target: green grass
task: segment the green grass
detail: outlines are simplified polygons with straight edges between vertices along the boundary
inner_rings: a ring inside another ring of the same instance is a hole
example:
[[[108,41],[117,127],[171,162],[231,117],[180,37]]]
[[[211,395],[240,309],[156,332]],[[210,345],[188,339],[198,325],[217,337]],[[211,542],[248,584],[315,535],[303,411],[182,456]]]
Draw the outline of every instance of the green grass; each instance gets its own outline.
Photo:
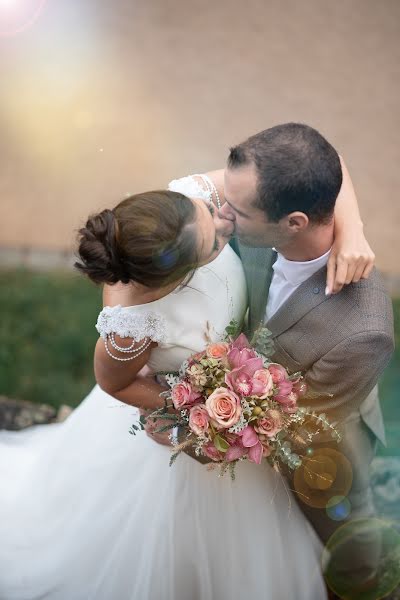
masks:
[[[94,384],[93,365],[93,351],[98,335],[94,325],[101,306],[101,290],[78,274],[58,273],[34,273],[22,270],[0,271],[0,394],[15,398],[49,404],[57,407],[62,404],[77,406]]]
[[[57,407],[62,404],[77,406],[94,384],[92,360],[94,346],[98,336],[94,326],[101,307],[101,290],[78,274],[62,273],[35,273],[25,270],[0,271],[0,393],[11,397],[45,403]],[[392,455],[400,453],[400,299],[394,301],[396,340],[396,351],[381,381],[381,397],[388,439],[388,449],[380,448],[379,453]]]

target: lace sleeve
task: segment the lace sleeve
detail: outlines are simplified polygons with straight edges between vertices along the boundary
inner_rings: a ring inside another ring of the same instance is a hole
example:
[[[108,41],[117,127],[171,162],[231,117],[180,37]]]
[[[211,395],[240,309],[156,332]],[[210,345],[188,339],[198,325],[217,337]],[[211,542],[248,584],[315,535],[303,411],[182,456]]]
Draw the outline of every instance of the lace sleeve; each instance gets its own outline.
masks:
[[[96,328],[100,335],[104,340],[106,350],[110,357],[116,360],[125,361],[132,360],[144,352],[154,342],[160,343],[165,341],[165,319],[160,315],[152,311],[142,314],[137,314],[128,310],[120,305],[112,307],[104,307],[97,318]],[[123,338],[132,338],[133,341],[131,345],[127,347],[118,346],[115,340],[115,334]],[[109,343],[116,350],[123,353],[128,353],[132,355],[127,358],[118,357],[111,353]],[[136,343],[141,342],[139,346]]]
[[[207,185],[207,190],[192,176],[187,176],[179,179],[176,179],[170,182],[168,186],[169,190],[181,193],[189,197],[200,198],[207,201],[212,201],[212,190]]]

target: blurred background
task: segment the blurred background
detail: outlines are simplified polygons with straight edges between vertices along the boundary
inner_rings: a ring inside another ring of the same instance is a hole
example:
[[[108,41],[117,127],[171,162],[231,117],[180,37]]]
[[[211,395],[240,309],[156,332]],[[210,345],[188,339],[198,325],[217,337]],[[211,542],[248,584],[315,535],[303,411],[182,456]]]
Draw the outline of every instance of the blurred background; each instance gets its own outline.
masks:
[[[394,300],[397,341],[400,334],[400,251],[398,192],[400,188],[399,106],[400,102],[400,2],[396,0],[246,0],[119,0],[0,0],[0,265],[0,392],[4,406],[1,427],[21,427],[55,417],[60,405],[77,406],[93,386],[92,354],[97,335],[94,326],[101,303],[101,292],[70,269],[76,232],[89,213],[114,205],[130,193],[166,186],[170,179],[223,166],[229,146],[262,129],[287,121],[303,121],[320,130],[346,159],[356,189],[367,234]],[[393,457],[400,455],[400,357],[398,349],[380,384],[388,435],[388,447],[379,449],[380,456]],[[377,470],[378,483],[390,506],[400,506],[400,470],[392,464],[390,478],[381,464]],[[9,400],[34,401],[37,411],[28,404],[14,404]]]

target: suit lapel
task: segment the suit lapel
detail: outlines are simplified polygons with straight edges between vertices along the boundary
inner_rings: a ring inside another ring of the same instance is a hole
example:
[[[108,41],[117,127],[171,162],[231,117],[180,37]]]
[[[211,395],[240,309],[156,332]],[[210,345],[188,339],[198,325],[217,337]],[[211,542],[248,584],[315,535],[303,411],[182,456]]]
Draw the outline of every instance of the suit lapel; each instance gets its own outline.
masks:
[[[264,321],[269,288],[271,283],[273,273],[272,266],[277,257],[277,253],[270,248],[253,248],[245,246],[239,243],[239,252],[245,270],[248,289],[249,301],[249,327],[252,332]]]
[[[265,325],[272,333],[275,338],[291,327],[309,312],[323,302],[330,299],[325,295],[326,275],[326,267],[323,267],[299,286],[271,318]]]

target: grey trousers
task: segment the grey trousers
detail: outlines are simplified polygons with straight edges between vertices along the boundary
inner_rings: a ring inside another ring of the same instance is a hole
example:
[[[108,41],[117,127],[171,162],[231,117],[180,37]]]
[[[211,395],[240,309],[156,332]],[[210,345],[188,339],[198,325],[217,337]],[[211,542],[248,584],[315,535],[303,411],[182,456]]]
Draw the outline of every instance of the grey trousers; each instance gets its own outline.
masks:
[[[348,526],[350,522],[357,519],[376,517],[370,480],[370,464],[375,454],[377,445],[377,439],[373,433],[363,421],[357,412],[340,425],[343,436],[341,443],[336,443],[327,436],[327,441],[311,444],[316,452],[319,448],[330,447],[344,454],[352,465],[352,481],[351,488],[347,496],[351,509],[347,519],[336,521],[329,517],[325,509],[311,507],[301,501],[301,497],[295,494],[298,503],[301,509],[314,528],[321,540],[325,545],[336,530],[346,524],[347,530],[351,535],[343,536],[342,543],[335,550],[331,557],[331,562],[323,566],[334,570],[338,577],[351,578],[352,582],[363,581],[375,575],[381,552],[381,539],[379,533],[369,526],[355,530]],[[289,482],[293,490],[293,477]]]

